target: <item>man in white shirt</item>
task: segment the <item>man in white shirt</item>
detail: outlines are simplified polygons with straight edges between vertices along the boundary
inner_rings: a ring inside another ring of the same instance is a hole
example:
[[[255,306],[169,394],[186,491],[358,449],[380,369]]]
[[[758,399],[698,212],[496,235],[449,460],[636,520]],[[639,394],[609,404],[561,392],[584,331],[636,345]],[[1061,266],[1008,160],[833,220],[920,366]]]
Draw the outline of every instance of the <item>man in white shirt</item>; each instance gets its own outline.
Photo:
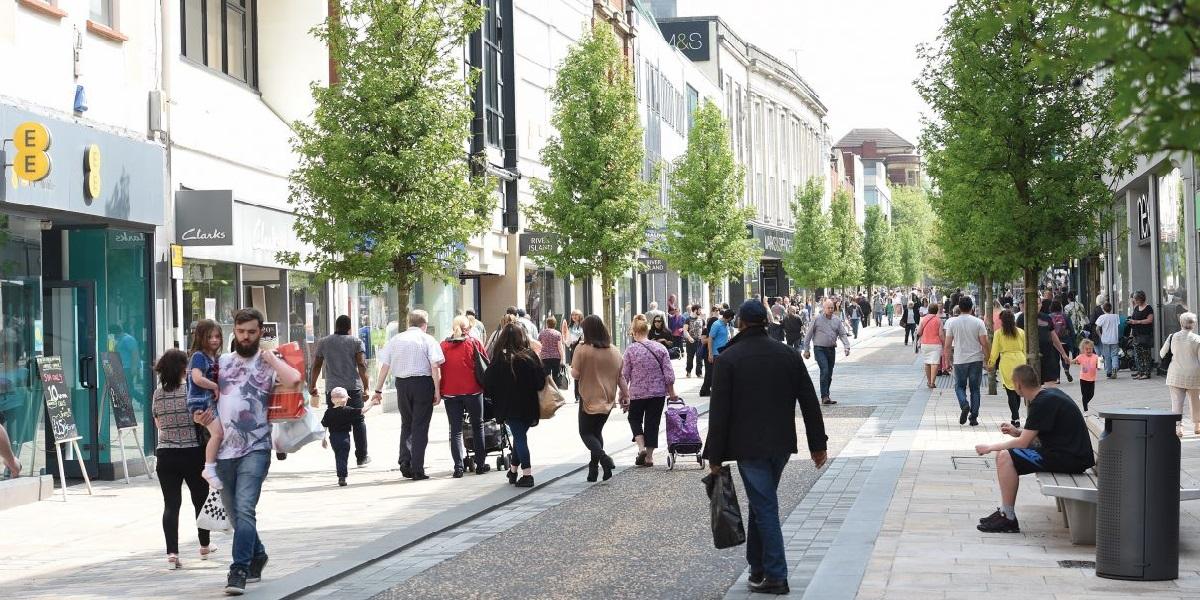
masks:
[[[380,366],[373,398],[382,401],[382,389],[389,373],[394,377],[398,405],[402,422],[398,462],[402,476],[416,480],[429,479],[424,470],[424,458],[433,409],[440,401],[440,366],[445,360],[439,343],[427,333],[428,315],[424,310],[414,310],[408,314],[408,329],[391,338],[378,355]]]
[[[1102,304],[1103,312],[1096,320],[1095,325],[1100,337],[1100,354],[1103,358],[1107,377],[1115,380],[1119,365],[1119,360],[1117,355],[1119,343],[1120,317],[1113,312],[1112,303],[1106,302]]]
[[[990,346],[986,326],[983,321],[973,314],[974,303],[969,296],[963,295],[959,302],[960,314],[947,322],[944,352],[948,354],[953,350],[952,361],[956,380],[955,392],[961,408],[960,425],[966,423],[969,417],[971,426],[977,426],[980,403],[980,385],[984,357],[990,355]],[[970,403],[967,399],[967,390],[970,386]]]

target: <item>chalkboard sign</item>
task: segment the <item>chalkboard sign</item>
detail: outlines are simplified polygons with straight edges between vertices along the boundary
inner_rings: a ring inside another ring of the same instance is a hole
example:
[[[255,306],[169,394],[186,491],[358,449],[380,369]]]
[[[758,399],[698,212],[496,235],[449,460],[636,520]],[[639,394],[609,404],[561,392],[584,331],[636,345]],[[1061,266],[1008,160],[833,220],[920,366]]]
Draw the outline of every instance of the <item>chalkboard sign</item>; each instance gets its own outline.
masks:
[[[62,368],[61,358],[56,356],[37,357],[37,358],[49,423],[56,443],[69,441],[80,437],[73,415],[71,405],[71,398]]]
[[[137,421],[120,355],[114,352],[103,352],[101,356],[102,366],[106,376],[105,395],[110,401],[118,429],[137,427]]]

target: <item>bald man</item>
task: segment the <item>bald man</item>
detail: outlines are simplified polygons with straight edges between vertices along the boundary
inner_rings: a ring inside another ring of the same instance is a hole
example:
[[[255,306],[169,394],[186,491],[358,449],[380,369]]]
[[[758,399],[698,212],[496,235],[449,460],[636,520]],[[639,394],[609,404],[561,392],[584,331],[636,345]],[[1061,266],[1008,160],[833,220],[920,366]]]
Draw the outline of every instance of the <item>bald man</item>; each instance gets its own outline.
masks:
[[[851,351],[845,323],[841,315],[835,314],[834,304],[832,300],[825,300],[822,306],[822,312],[810,321],[803,343],[805,360],[813,357],[810,348],[815,347],[816,358],[820,371],[820,388],[822,404],[831,405],[837,402],[830,398],[830,388],[836,357],[836,346],[839,339],[843,342],[846,357]]]

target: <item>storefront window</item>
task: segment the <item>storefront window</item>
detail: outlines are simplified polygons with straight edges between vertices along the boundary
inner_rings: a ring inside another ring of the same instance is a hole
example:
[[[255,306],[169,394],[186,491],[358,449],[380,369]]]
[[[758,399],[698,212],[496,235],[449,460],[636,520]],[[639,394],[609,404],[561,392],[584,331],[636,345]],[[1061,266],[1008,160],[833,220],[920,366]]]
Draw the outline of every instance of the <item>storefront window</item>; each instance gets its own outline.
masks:
[[[283,271],[279,269],[250,266],[242,266],[242,272],[244,304],[257,309],[263,314],[266,321],[278,324],[281,343],[291,341],[291,329],[287,306],[287,295],[283,283]]]
[[[143,424],[152,417],[149,408],[150,393],[156,387],[148,371],[154,359],[148,311],[147,286],[151,278],[147,273],[147,236],[142,233],[116,230],[107,230],[107,275],[104,295],[97,299],[107,307],[100,313],[106,318],[100,324],[106,350],[119,356],[135,413]],[[122,436],[114,425],[109,432],[111,444],[110,460],[116,457],[123,443],[127,455],[136,455],[137,446],[129,436]],[[143,427],[143,434],[153,428]],[[106,410],[112,408],[105,403]]]
[[[461,300],[462,288],[458,281],[447,283],[433,277],[425,277],[413,288],[411,308],[425,310],[429,315],[429,322],[428,333],[436,339],[440,340],[450,336],[453,318],[457,313]],[[406,314],[401,320],[406,320]]]
[[[647,288],[646,303],[645,309],[649,311],[649,303],[657,302],[659,310],[666,311],[668,297],[671,292],[668,290],[667,277],[667,273],[655,273],[645,275]]]
[[[1162,319],[1161,332],[1164,337],[1181,329],[1177,318],[1188,310],[1187,285],[1187,264],[1186,243],[1180,234],[1188,229],[1184,224],[1185,215],[1183,205],[1184,200],[1182,175],[1180,169],[1176,168],[1165,176],[1158,178],[1158,201],[1159,219],[1158,234],[1159,272],[1161,285],[1160,302]]]
[[[526,304],[525,309],[530,317],[540,328],[543,324],[546,317],[553,315],[561,322],[566,307],[565,286],[562,279],[555,277],[554,272],[549,270],[540,269],[526,272]]]
[[[7,430],[13,452],[23,464],[22,475],[36,475],[44,465],[44,451],[35,452],[36,447],[42,446],[42,391],[37,379],[35,356],[42,352],[41,251],[41,231],[38,221],[0,213],[0,422]],[[0,479],[9,476],[0,466]]]
[[[226,341],[233,338],[233,316],[237,309],[236,280],[236,264],[189,259],[185,259],[184,264],[183,298],[184,324],[186,330],[185,345],[190,346],[195,323],[202,319],[213,319],[221,325]]]
[[[615,314],[616,323],[609,324],[614,343],[623,350],[630,342],[628,329],[634,315],[634,280],[631,274],[617,279],[616,307]]]
[[[1113,292],[1109,300],[1113,305],[1114,313],[1120,315],[1126,315],[1129,307],[1128,300],[1132,292],[1129,269],[1129,250],[1130,232],[1128,222],[1128,206],[1126,201],[1118,201],[1113,219],[1116,224],[1116,234],[1114,238],[1114,265]]]

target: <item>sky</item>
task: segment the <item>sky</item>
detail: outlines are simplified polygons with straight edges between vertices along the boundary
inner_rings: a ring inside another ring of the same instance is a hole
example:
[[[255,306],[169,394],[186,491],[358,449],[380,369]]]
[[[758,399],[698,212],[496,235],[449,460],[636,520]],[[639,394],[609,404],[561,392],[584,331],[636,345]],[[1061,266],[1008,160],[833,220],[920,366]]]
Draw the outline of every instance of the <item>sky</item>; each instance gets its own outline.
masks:
[[[912,143],[918,143],[921,115],[929,110],[912,85],[923,65],[916,55],[917,44],[934,42],[945,13],[953,0],[677,0],[678,16],[719,15],[739,37],[770,52],[786,63],[793,64],[829,109],[827,119],[833,143],[850,130],[861,127],[888,127]]]

